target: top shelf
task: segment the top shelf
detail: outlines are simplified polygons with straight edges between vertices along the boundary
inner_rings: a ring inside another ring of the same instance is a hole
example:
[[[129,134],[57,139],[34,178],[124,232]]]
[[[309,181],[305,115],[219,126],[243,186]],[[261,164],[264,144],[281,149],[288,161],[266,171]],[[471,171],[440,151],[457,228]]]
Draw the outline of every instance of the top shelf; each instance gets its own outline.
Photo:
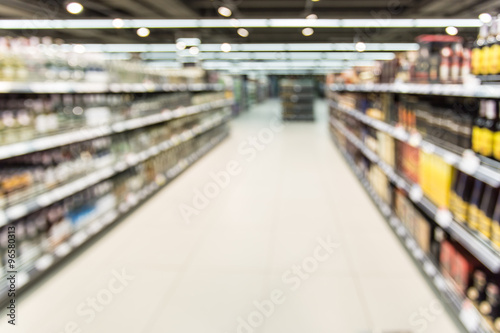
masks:
[[[444,96],[470,97],[479,98],[500,98],[500,85],[474,85],[452,84],[428,84],[406,83],[374,83],[372,84],[332,84],[328,87],[331,91],[374,92],[381,92],[405,94],[429,95]]]
[[[17,93],[42,94],[79,93],[135,93],[158,92],[191,91],[219,91],[224,89],[224,85],[216,83],[201,83],[179,84],[131,83],[105,83],[61,81],[56,81],[52,82],[0,82],[0,94]]]

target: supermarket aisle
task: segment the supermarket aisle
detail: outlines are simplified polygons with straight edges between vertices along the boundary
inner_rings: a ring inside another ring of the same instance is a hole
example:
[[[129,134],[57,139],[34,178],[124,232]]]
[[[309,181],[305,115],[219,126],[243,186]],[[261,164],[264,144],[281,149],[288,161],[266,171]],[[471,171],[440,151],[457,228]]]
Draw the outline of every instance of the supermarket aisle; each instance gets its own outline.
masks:
[[[317,102],[317,122],[289,122],[282,127],[274,120],[280,111],[279,101],[268,101],[233,122],[231,137],[192,167],[90,248],[20,299],[18,327],[6,329],[4,320],[0,323],[1,332],[78,332],[191,333],[312,332],[317,333],[407,332],[460,332],[437,303],[437,299],[366,195],[330,140],[326,123],[326,105]],[[211,173],[218,174],[219,186],[214,182]]]

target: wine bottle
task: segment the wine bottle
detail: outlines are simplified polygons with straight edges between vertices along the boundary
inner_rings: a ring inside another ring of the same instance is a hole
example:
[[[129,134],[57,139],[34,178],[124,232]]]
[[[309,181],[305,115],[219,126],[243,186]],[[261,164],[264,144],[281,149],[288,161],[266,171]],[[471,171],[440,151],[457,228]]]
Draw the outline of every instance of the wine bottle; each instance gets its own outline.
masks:
[[[495,131],[497,115],[496,105],[495,100],[486,100],[486,107],[485,114],[486,116],[481,133],[481,137],[482,141],[481,146],[481,154],[486,157],[492,157],[493,151],[493,134]]]
[[[481,181],[476,179],[474,183],[469,206],[468,214],[468,218],[467,220],[470,228],[474,230],[478,230],[479,226],[479,207],[482,200],[483,191],[484,187],[484,183]]]
[[[479,226],[478,230],[482,236],[487,239],[491,239],[491,233],[492,219],[498,194],[498,188],[495,188],[485,183],[485,186],[479,212]]]
[[[473,151],[477,153],[481,153],[482,149],[482,131],[484,124],[486,120],[486,105],[485,100],[481,100],[480,103],[479,108],[479,112],[478,116],[475,120],[474,125],[472,131],[472,147]]]
[[[483,62],[482,49],[486,43],[486,39],[488,35],[488,27],[485,23],[480,28],[478,36],[473,46],[472,51],[472,72],[474,75],[478,75],[482,74],[482,60]]]
[[[472,286],[468,288],[467,293],[468,298],[477,304],[479,304],[486,299],[486,291],[487,281],[486,274],[480,270],[476,270],[473,274]]]

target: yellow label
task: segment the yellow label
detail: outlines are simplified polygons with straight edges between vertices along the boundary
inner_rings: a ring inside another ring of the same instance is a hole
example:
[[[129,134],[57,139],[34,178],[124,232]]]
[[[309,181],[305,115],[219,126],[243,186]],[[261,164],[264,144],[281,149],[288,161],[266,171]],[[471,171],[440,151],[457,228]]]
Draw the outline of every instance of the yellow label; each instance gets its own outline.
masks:
[[[479,226],[479,210],[477,206],[475,205],[470,205],[469,208],[469,216],[468,220],[469,224],[469,227],[474,230],[478,230]]]
[[[498,74],[499,70],[500,52],[500,46],[499,44],[495,44],[490,47],[488,63],[488,72],[493,75]]]
[[[491,239],[494,245],[500,248],[500,223],[497,221],[492,221],[492,232]]]
[[[458,210],[458,196],[453,190],[451,191],[450,192],[450,211],[455,215]]]
[[[472,148],[475,152],[479,153],[481,149],[481,128],[477,126],[474,126],[472,130]]]
[[[491,236],[491,219],[487,217],[484,211],[480,211],[479,214],[479,232],[487,238],[489,239]]]
[[[487,157],[492,156],[493,148],[493,133],[490,129],[483,128],[482,131],[482,155]]]
[[[473,48],[471,54],[471,62],[472,72],[474,75],[478,75],[480,74],[481,54],[481,49],[479,48]]]
[[[481,50],[480,59],[480,74],[484,74],[482,75],[488,74],[488,66],[489,52],[489,48],[488,46],[484,46]]]
[[[459,208],[455,217],[458,222],[461,223],[465,224],[467,220],[468,203],[463,201],[464,200],[460,200]]]
[[[493,135],[493,155],[496,159],[500,160],[500,132],[495,132]]]

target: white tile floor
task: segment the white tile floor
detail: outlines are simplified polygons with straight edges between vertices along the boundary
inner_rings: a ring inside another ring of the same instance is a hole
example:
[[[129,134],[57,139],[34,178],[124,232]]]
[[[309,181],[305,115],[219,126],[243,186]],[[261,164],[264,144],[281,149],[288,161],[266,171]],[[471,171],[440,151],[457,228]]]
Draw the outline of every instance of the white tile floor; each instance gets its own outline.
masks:
[[[249,162],[237,151],[241,143],[268,127],[280,109],[278,101],[269,101],[255,108],[234,121],[230,137],[91,247],[21,298],[16,328],[7,327],[5,317],[0,322],[0,332],[53,333],[100,332],[165,333],[265,333],[460,332],[445,312],[432,310],[436,297],[371,202],[332,144],[328,134],[325,103],[317,102],[317,122],[290,122]],[[238,161],[242,169],[218,195],[186,225],[180,214],[179,205],[192,203],[195,188],[202,189],[211,179],[209,173],[223,170],[230,160]],[[319,243],[317,238],[331,237],[339,246],[315,268],[313,256]],[[273,290],[284,293],[268,316],[259,315],[254,301],[267,303]],[[135,278],[115,294],[109,292],[117,283],[113,278],[113,270],[123,270]],[[290,280],[292,266],[308,262],[309,276]],[[98,300],[94,311],[84,303],[96,296]],[[431,309],[427,317],[420,311]]]

